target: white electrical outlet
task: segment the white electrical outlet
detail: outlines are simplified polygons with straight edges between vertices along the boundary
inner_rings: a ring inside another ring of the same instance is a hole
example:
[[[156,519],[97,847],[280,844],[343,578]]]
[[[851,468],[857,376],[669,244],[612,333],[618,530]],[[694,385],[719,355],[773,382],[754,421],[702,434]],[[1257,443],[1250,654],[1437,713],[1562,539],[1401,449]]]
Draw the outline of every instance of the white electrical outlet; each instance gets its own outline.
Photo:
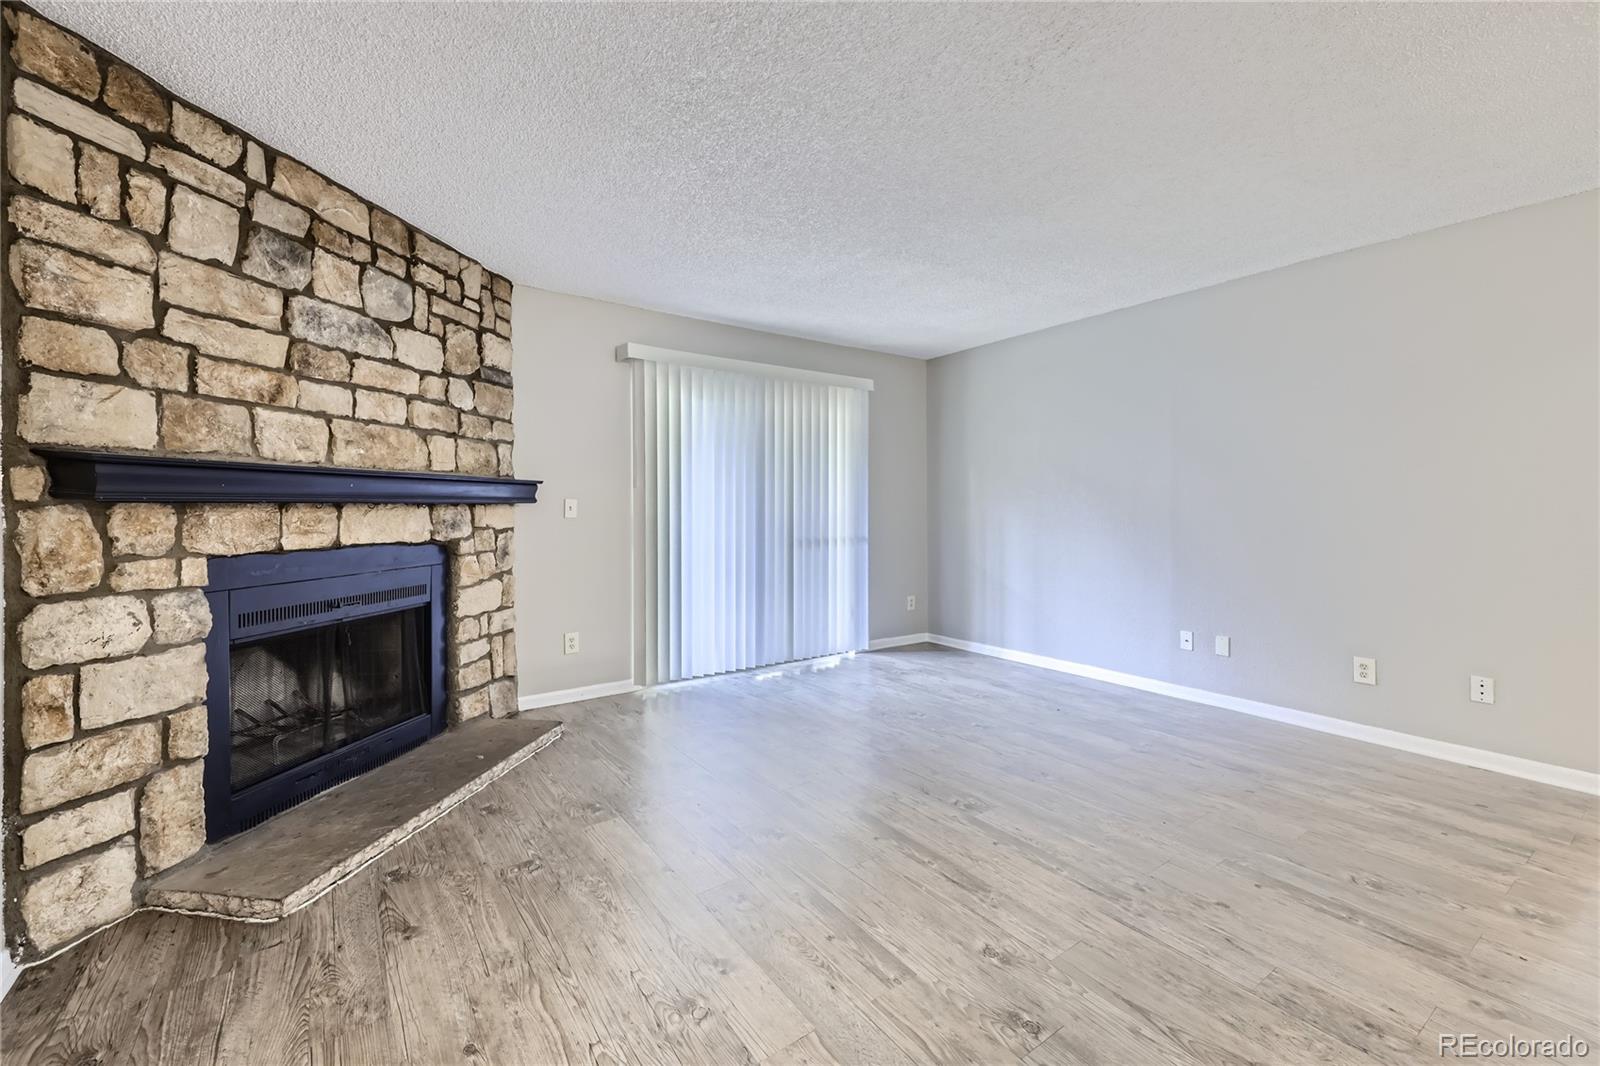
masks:
[[[563,654],[567,655],[578,654],[580,645],[578,632],[569,632],[564,634],[563,645]]]
[[[1491,705],[1495,703],[1495,678],[1473,675],[1471,679],[1470,692],[1470,698],[1472,702]]]
[[[564,518],[569,519],[576,519],[578,516],[578,502],[576,498],[565,498],[564,503]]]
[[[1231,655],[1231,640],[1229,636],[1225,635],[1219,635],[1215,637],[1214,646],[1216,656],[1227,657]]]
[[[911,612],[916,610],[916,603],[917,599],[914,594],[906,596],[906,611]]]
[[[1179,639],[1179,646],[1181,650],[1193,650],[1193,632],[1188,630],[1180,630]]]
[[[1369,685],[1377,685],[1376,666],[1375,658],[1358,657],[1353,658],[1353,679],[1355,683]]]

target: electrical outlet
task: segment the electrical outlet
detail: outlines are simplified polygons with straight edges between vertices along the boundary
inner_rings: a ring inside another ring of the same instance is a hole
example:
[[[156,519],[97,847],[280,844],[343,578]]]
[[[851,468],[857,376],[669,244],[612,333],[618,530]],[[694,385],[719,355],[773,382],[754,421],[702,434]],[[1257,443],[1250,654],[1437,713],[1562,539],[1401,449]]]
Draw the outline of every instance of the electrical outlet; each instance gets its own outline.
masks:
[[[909,612],[915,611],[917,599],[914,594],[906,596],[906,610]]]
[[[1472,702],[1491,705],[1495,703],[1495,678],[1473,675],[1471,679],[1470,698]]]
[[[578,502],[576,498],[564,498],[564,518],[569,519],[576,519],[578,516]]]
[[[580,645],[580,634],[577,632],[569,632],[564,634],[563,645],[563,654],[568,655],[578,654]]]
[[[1355,683],[1369,685],[1377,685],[1376,662],[1374,658],[1357,656],[1353,660],[1353,679]]]
[[[1179,648],[1186,651],[1193,650],[1193,632],[1188,630],[1180,630],[1179,639]]]
[[[1216,635],[1214,643],[1214,651],[1217,656],[1226,657],[1231,656],[1231,638],[1226,635]]]

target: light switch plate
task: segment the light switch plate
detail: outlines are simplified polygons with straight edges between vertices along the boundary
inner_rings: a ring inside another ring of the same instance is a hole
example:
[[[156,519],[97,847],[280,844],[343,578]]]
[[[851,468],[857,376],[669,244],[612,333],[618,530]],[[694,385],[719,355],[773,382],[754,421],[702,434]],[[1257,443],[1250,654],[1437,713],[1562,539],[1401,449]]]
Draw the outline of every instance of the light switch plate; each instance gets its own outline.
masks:
[[[565,498],[564,503],[564,518],[570,519],[574,519],[578,517],[578,502],[576,498]]]
[[[1215,637],[1214,648],[1216,656],[1227,657],[1231,655],[1231,638],[1226,635],[1219,635]]]

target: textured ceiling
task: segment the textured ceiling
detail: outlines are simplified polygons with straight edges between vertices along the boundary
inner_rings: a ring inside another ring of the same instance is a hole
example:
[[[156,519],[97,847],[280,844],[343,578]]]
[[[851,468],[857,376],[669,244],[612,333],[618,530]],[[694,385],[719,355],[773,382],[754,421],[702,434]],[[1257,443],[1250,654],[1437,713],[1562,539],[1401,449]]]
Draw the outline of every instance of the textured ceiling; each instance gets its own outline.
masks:
[[[1597,6],[1586,4],[945,5],[941,4],[79,4],[34,0],[39,9],[144,68],[175,91],[299,157],[524,284],[902,354],[936,355],[1317,256],[1597,186]]]

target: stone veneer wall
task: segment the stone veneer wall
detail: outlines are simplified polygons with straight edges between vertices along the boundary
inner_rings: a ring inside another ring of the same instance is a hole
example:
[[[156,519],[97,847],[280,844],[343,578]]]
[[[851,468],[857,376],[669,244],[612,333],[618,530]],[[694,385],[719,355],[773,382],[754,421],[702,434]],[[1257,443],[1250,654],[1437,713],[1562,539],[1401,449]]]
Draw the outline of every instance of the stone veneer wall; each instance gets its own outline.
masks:
[[[7,4],[3,17],[4,215],[3,364],[5,520],[5,925],[14,955],[32,959],[134,909],[146,878],[191,856],[205,841],[201,766],[207,747],[203,640],[211,621],[203,593],[209,556],[375,543],[444,542],[449,550],[448,696],[452,721],[515,711],[511,507],[100,504],[56,501],[32,444],[303,463],[511,476],[511,285],[503,278],[233,127],[176,99],[126,64],[25,9]]]

